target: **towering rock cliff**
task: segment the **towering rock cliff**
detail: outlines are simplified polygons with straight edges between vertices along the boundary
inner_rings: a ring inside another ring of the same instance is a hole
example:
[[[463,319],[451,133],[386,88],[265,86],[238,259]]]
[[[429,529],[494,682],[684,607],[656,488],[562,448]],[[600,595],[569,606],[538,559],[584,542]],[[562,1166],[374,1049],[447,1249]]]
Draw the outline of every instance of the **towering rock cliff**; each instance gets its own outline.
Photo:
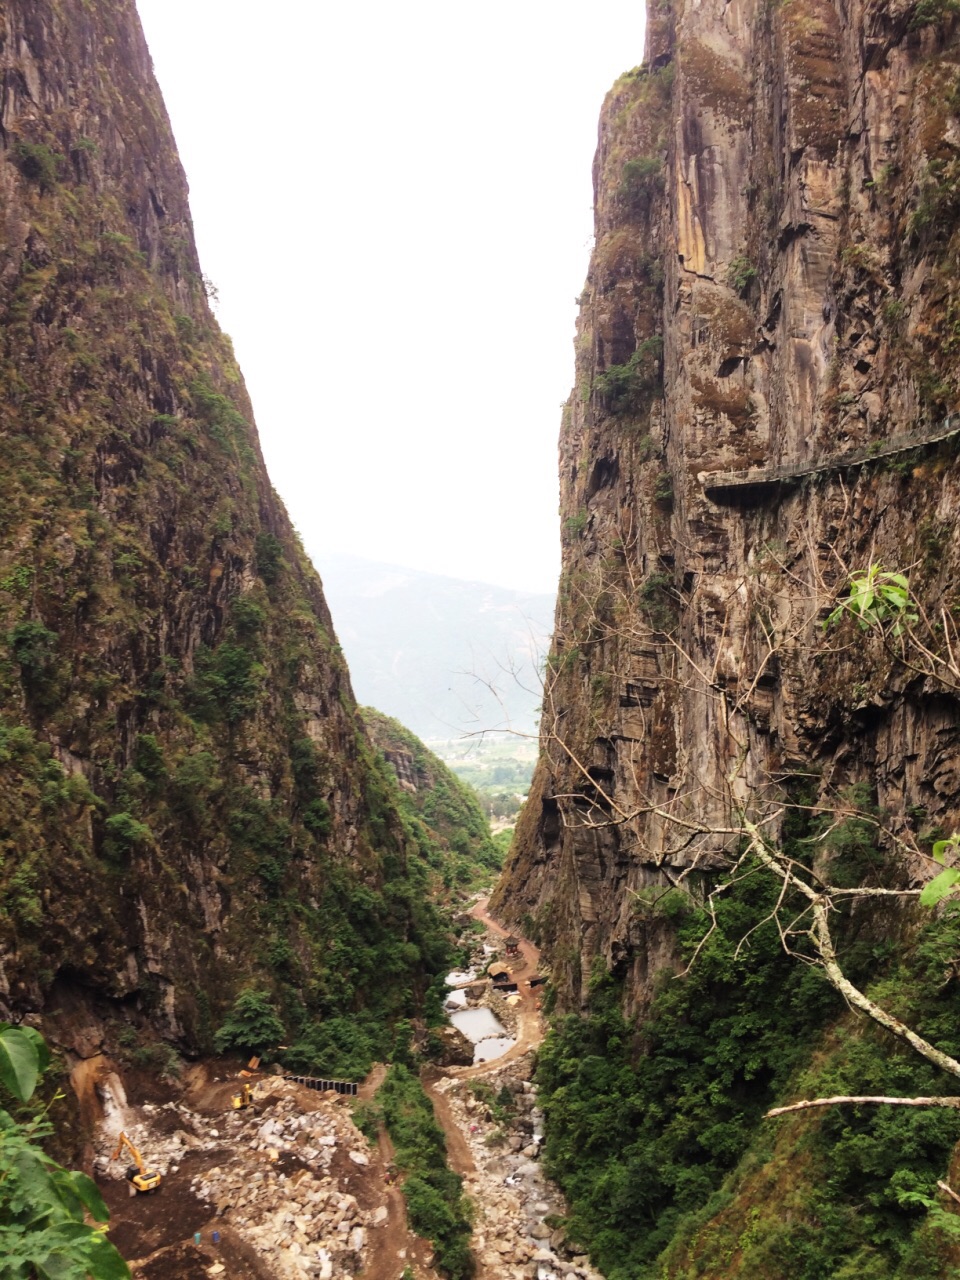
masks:
[[[418,850],[406,838],[362,728],[318,580],[265,473],[249,402],[227,338],[212,318],[192,234],[185,182],[132,0],[1,0],[0,5],[0,770],[0,1012],[45,1014],[47,1032],[86,1056],[122,1021],[147,1021],[187,1050],[202,1048],[239,988],[251,981],[270,988],[293,1032],[310,1015],[375,1007],[380,1020],[406,1012],[439,943],[433,918],[417,882]]]
[[[953,441],[915,448],[868,465],[839,466],[836,455],[881,452],[892,438],[924,439],[955,406],[958,386],[956,228],[960,93],[952,7],[935,3],[755,4],[748,2],[653,8],[645,64],[621,77],[604,103],[595,168],[596,242],[577,326],[577,385],[564,411],[560,450],[565,563],[544,717],[544,758],[499,904],[515,919],[550,908],[547,932],[587,961],[596,954],[630,970],[629,985],[640,1002],[656,948],[631,919],[630,893],[692,866],[717,866],[735,807],[760,806],[793,776],[816,772],[822,796],[863,781],[902,826],[921,805],[928,825],[954,829],[960,801],[955,703],[933,682],[914,678],[874,644],[824,636],[820,623],[849,575],[874,560],[909,572],[912,588],[932,607],[956,602],[959,480]],[[775,468],[829,465],[813,476],[777,481]],[[677,823],[687,815],[719,831],[692,837]],[[580,990],[571,970],[563,999],[575,1004]],[[748,469],[751,483],[718,486]]]
[[[566,1021],[544,1069],[554,1164],[575,1204],[574,1224],[613,1275],[878,1276],[947,1274],[956,1260],[945,1245],[905,1244],[913,1225],[895,1187],[935,1188],[958,1133],[930,1118],[928,1168],[899,1173],[884,1119],[857,1117],[781,1132],[759,1124],[764,1101],[818,1085],[789,1074],[813,1063],[852,1093],[867,1079],[910,1093],[919,1078],[851,1023],[818,1040],[833,1011],[781,961],[780,941],[755,932],[777,907],[758,879],[731,892],[731,909],[684,983],[671,983],[711,924],[689,915],[740,846],[744,814],[799,858],[859,857],[843,874],[906,886],[928,877],[921,854],[960,825],[960,746],[956,679],[881,629],[822,625],[851,579],[872,564],[905,574],[932,622],[924,637],[941,658],[960,600],[958,439],[944,419],[957,407],[960,298],[960,48],[951,0],[704,0],[697,2],[651,6],[644,64],[619,79],[603,106],[595,165],[596,241],[577,324],[575,389],[564,411],[560,447],[564,563],[543,718],[541,765],[493,908],[538,936],[553,967],[558,1011],[589,1010],[589,1019]],[[910,1011],[954,1047],[955,991],[939,965],[952,945],[946,920],[919,970],[901,945],[916,929],[909,916],[862,911],[852,913],[863,980],[903,962],[886,991],[936,991],[943,1004]],[[753,1171],[717,1189],[746,1151]],[[956,1091],[939,1075],[931,1091]]]

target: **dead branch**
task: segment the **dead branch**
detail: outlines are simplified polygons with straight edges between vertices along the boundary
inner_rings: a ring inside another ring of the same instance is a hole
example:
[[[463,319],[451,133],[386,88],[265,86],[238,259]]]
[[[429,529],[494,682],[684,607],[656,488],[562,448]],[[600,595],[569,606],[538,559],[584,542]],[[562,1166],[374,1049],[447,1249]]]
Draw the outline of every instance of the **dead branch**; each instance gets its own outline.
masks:
[[[785,1114],[809,1109],[840,1105],[893,1105],[921,1107],[939,1107],[960,1109],[960,1097],[950,1096],[902,1097],[840,1095],[838,1096],[805,1100],[792,1104],[772,1109],[764,1114],[764,1118],[772,1118]],[[960,1198],[950,1191],[951,1195],[960,1202]],[[949,1191],[944,1184],[937,1184]]]

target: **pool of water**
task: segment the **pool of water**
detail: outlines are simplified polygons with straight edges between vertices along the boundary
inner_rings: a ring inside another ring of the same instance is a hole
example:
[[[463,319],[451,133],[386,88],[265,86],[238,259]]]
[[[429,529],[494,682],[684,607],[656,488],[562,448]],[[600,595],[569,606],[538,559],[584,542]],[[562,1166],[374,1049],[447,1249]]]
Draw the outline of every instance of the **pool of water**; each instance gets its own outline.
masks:
[[[507,1036],[501,1037],[488,1037],[477,1043],[474,1050],[474,1064],[493,1060],[502,1056],[510,1050],[516,1043],[515,1039]]]
[[[464,971],[453,971],[446,976],[445,984],[450,987],[456,987],[473,981],[476,977],[476,969],[471,969]]]
[[[488,1008],[482,1007],[457,1011],[452,1014],[450,1020],[452,1024],[474,1043],[489,1037],[499,1036],[505,1034],[505,1028]]]
[[[450,1022],[474,1043],[474,1062],[489,1061],[502,1056],[515,1044],[515,1039],[506,1035],[506,1030],[493,1013],[486,1007],[457,1010],[450,1015]]]
[[[444,1006],[448,1011],[465,1008],[467,1001],[467,994],[465,990],[455,990],[448,993],[444,1002]]]

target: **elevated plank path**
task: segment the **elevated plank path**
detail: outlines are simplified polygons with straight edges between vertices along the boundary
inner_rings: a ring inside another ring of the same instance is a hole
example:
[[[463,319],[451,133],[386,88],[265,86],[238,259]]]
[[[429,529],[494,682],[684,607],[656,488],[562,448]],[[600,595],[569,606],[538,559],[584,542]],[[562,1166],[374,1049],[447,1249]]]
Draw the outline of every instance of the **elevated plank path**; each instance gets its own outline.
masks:
[[[960,435],[960,414],[952,414],[926,431],[873,442],[865,447],[815,461],[764,469],[758,468],[741,471],[699,472],[698,480],[707,496],[715,502],[732,501],[760,501],[773,493],[791,486],[805,478],[856,467],[904,453]]]

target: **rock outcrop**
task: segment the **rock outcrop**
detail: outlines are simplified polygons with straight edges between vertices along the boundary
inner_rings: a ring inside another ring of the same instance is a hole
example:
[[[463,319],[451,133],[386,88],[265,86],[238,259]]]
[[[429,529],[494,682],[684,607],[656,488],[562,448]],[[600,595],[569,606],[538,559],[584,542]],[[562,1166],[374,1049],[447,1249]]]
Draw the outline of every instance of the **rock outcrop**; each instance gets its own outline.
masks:
[[[417,855],[376,772],[318,580],[266,475],[247,395],[228,340],[213,319],[193,239],[185,180],[132,0],[5,0],[0,6],[0,326],[0,890],[0,1001],[16,1015],[44,1013],[48,1032],[83,1055],[95,1053],[109,1020],[144,1019],[188,1051],[207,1045],[225,1006],[250,978],[273,987],[296,1022],[303,1010],[358,1008],[371,998],[397,1014],[421,983],[417,947],[426,908],[405,893],[407,859]],[[384,981],[375,950],[381,943],[393,949],[396,982]],[[388,903],[381,892],[387,879],[399,887]]]
[[[741,808],[769,817],[800,780],[825,804],[860,783],[908,845],[936,827],[949,833],[958,823],[960,750],[954,686],[897,660],[878,638],[847,624],[827,636],[820,625],[852,574],[873,562],[904,572],[933,620],[957,605],[960,482],[955,438],[907,449],[930,433],[957,404],[957,213],[960,208],[960,84],[953,7],[900,0],[766,4],[707,1],[651,7],[645,63],[616,82],[603,107],[595,166],[596,244],[583,294],[576,343],[576,386],[564,411],[560,448],[564,563],[542,730],[543,756],[494,911],[539,932],[565,1007],[578,1006],[595,956],[624,979],[628,1008],[646,1008],[657,970],[674,963],[672,927],[635,909],[636,893],[718,865],[735,840]],[[890,437],[908,437],[896,455],[787,482],[770,473],[853,451],[881,453]],[[723,492],[713,473],[763,473]]]

